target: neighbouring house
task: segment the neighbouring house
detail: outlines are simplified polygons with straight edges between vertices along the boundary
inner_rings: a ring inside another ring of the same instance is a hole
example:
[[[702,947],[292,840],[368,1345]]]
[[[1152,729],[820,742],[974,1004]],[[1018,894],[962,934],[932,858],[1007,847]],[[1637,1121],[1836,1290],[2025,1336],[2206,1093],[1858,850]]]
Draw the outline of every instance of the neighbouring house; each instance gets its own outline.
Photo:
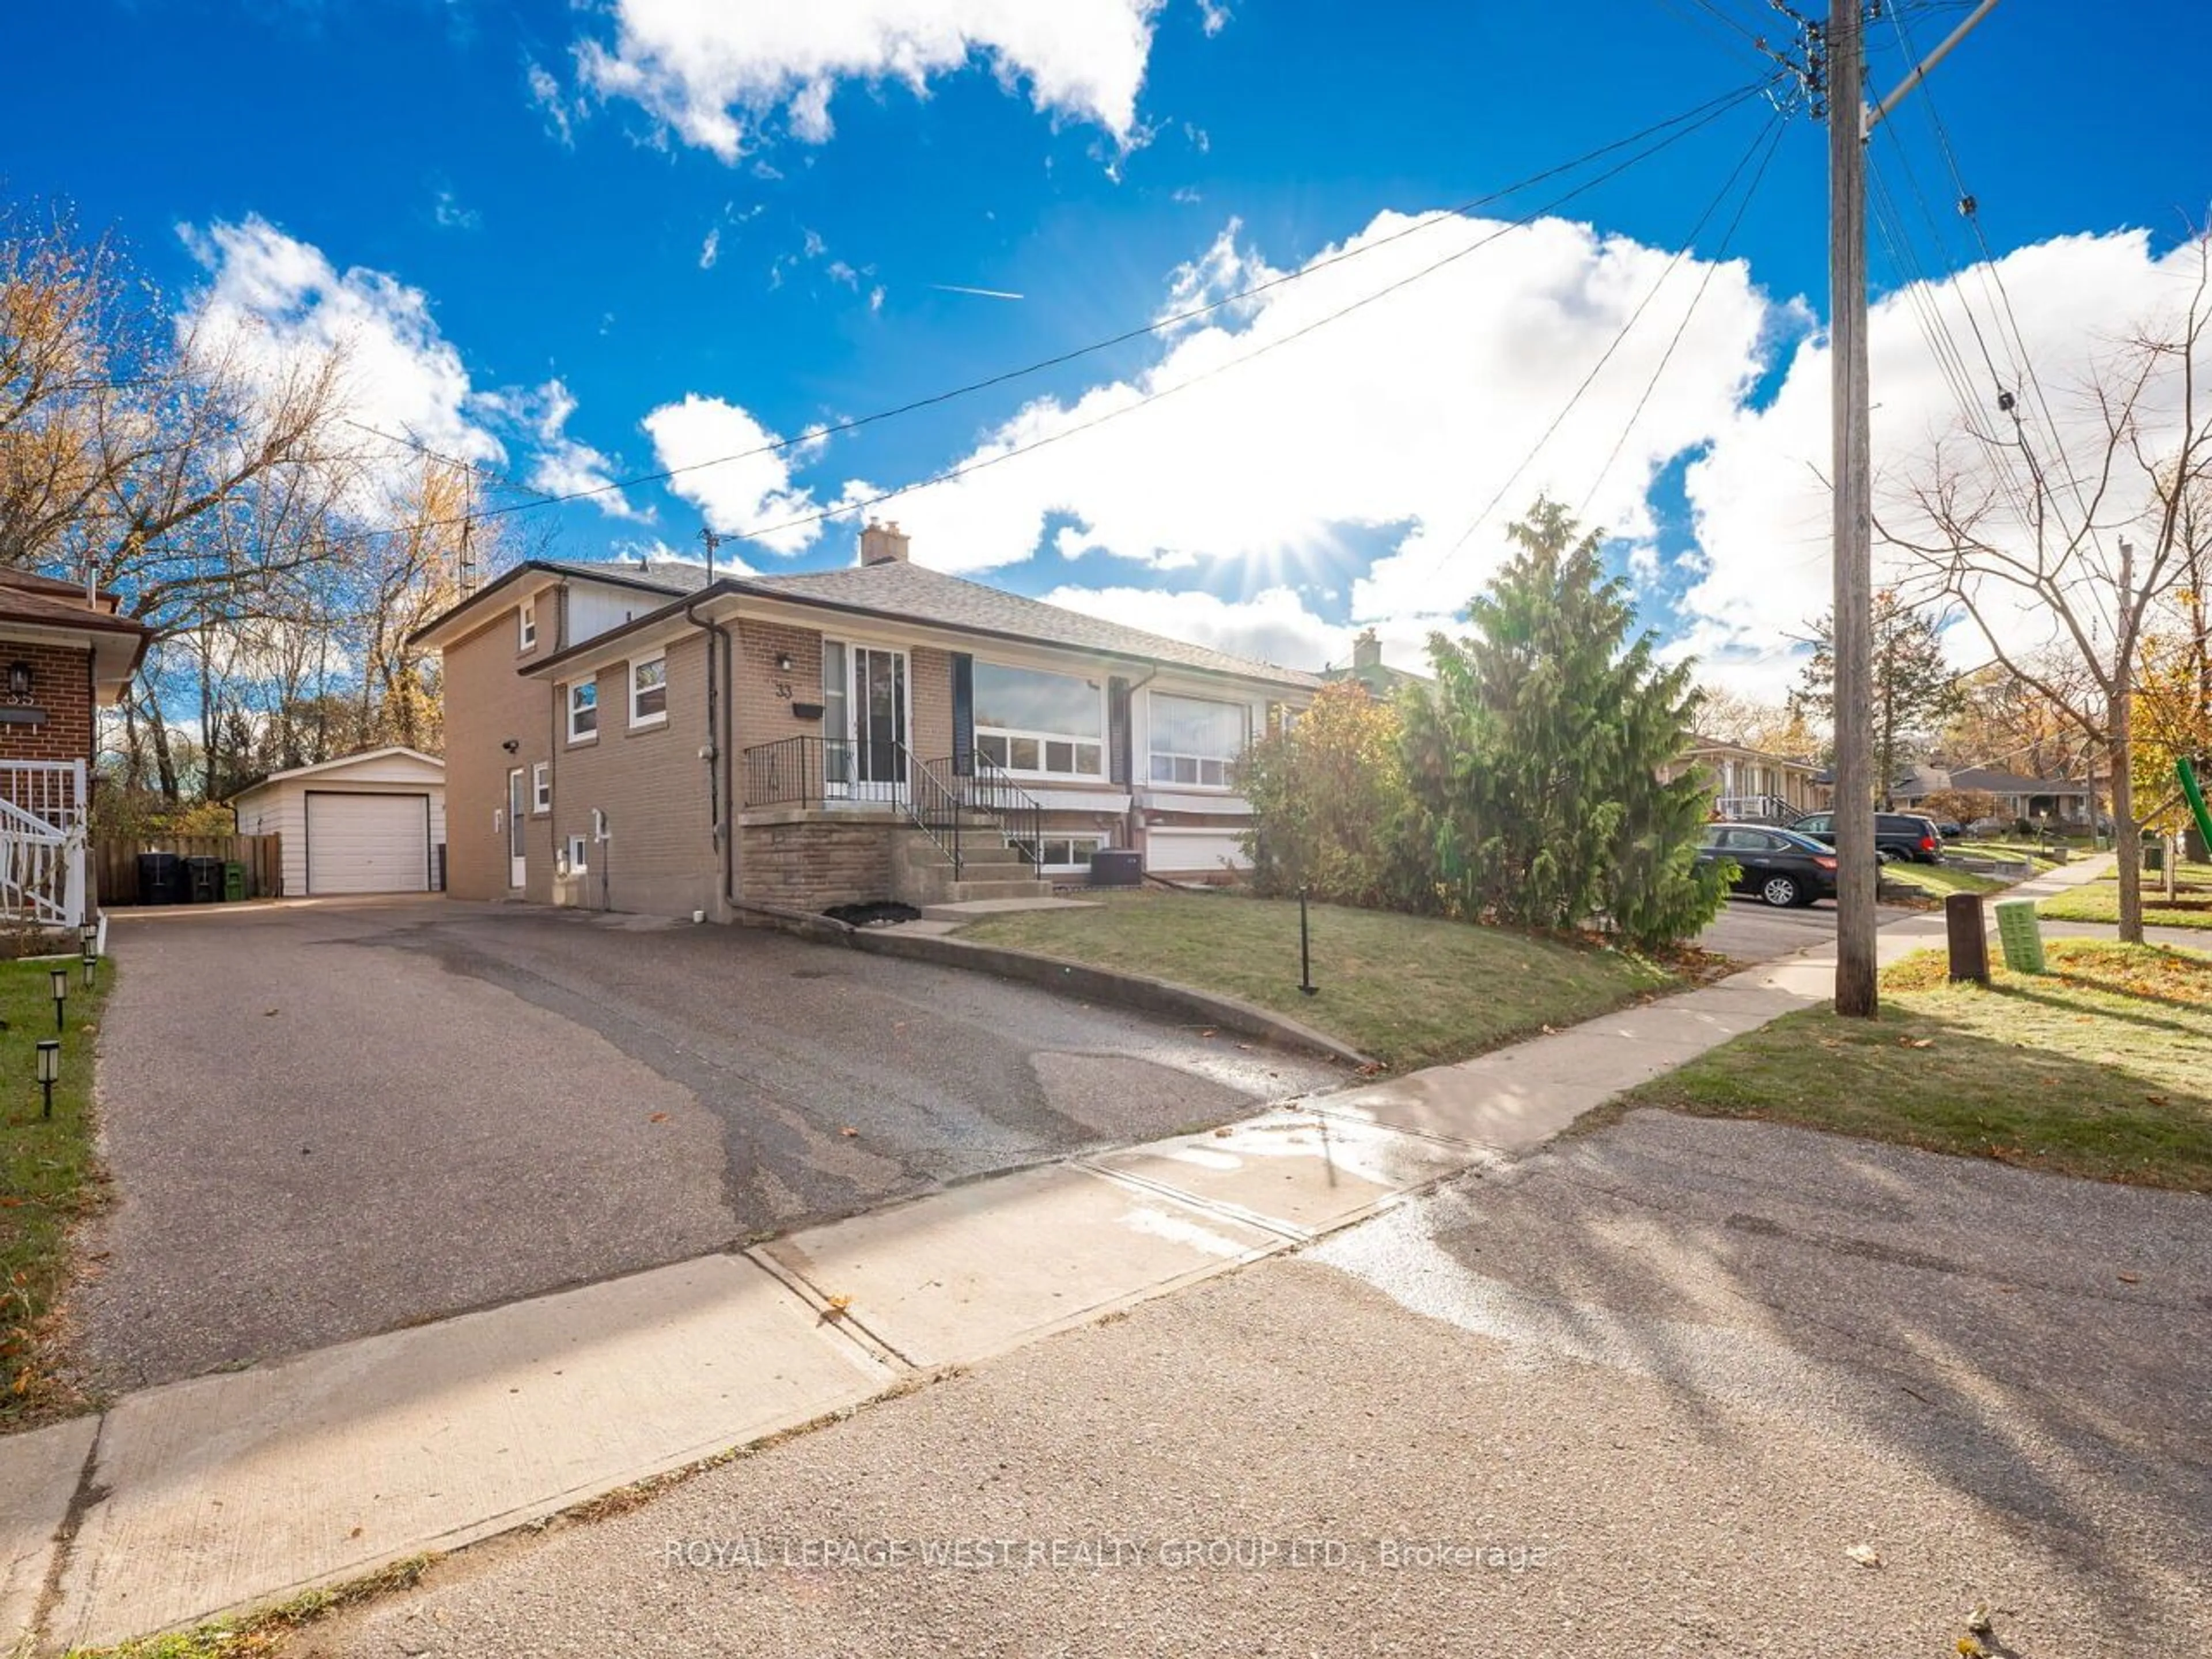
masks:
[[[1667,775],[1671,779],[1695,769],[1704,773],[1715,796],[1715,812],[1724,820],[1788,824],[1823,804],[1818,785],[1821,774],[1811,761],[1769,753],[1749,746],[1695,735],[1689,747]]]
[[[818,910],[842,903],[1021,895],[1083,876],[1097,850],[1133,850],[1147,872],[1210,879],[1241,865],[1249,807],[1237,790],[1237,763],[1252,736],[1310,699],[1317,678],[1179,641],[914,565],[896,525],[869,525],[854,566],[808,574],[708,579],[696,565],[528,561],[420,630],[444,659],[449,892],[661,915],[734,917],[748,904]]]
[[[1386,699],[1404,685],[1428,686],[1434,684],[1428,677],[1389,665],[1382,661],[1381,642],[1374,628],[1364,629],[1354,640],[1352,663],[1347,667],[1332,666],[1324,668],[1318,678],[1324,681],[1353,680],[1363,685],[1375,698]]]
[[[2002,817],[2061,827],[2088,828],[2091,820],[2092,786],[2086,781],[2027,777],[1995,768],[1971,767],[1951,769],[1921,765],[1895,783],[1890,798],[1900,806],[1916,806],[1931,794],[1958,792],[1987,793],[1997,799]]]
[[[439,758],[396,744],[275,774],[232,798],[240,834],[281,836],[282,891],[287,896],[428,891],[436,887],[446,836],[444,764]]]
[[[20,570],[0,569],[0,915],[15,921],[74,927],[88,911],[86,842],[91,772],[96,755],[99,710],[116,703],[145,654],[150,630],[121,612],[117,594]]]

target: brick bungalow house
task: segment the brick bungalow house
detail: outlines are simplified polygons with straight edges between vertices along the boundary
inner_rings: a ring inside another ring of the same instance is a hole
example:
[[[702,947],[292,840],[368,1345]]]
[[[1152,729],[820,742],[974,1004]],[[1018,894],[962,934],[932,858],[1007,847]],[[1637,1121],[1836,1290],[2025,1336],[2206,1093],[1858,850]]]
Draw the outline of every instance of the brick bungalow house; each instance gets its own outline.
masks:
[[[1715,812],[1723,819],[1786,824],[1826,804],[1826,789],[1814,763],[1806,759],[1774,754],[1728,741],[1693,735],[1689,748],[1666,775],[1675,778],[1693,769],[1702,771],[1715,795]]]
[[[71,927],[83,920],[87,905],[84,854],[91,773],[96,758],[98,709],[115,703],[144,656],[149,630],[120,612],[118,595],[21,570],[0,568],[0,915],[10,920]]]
[[[416,635],[445,661],[448,891],[462,898],[514,897],[637,913],[734,919],[750,904],[807,909],[896,897],[915,902],[1036,892],[1052,879],[1080,879],[1097,849],[1133,849],[1151,872],[1207,879],[1243,862],[1238,840],[1250,811],[1236,788],[1236,762],[1252,735],[1310,698],[1317,678],[1168,639],[913,565],[896,525],[868,526],[857,565],[817,573],[707,580],[694,565],[526,561],[428,625]]]

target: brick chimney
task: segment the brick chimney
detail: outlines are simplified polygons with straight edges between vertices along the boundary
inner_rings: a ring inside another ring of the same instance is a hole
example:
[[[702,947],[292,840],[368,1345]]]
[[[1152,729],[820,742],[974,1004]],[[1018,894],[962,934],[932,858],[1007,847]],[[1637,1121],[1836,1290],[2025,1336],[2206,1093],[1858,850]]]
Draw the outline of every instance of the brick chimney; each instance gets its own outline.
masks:
[[[1382,653],[1379,639],[1375,629],[1370,627],[1360,633],[1354,641],[1353,666],[1356,671],[1381,666]]]
[[[860,537],[860,562],[865,567],[895,562],[908,562],[909,538],[901,531],[896,521],[877,522],[871,520],[865,527]]]

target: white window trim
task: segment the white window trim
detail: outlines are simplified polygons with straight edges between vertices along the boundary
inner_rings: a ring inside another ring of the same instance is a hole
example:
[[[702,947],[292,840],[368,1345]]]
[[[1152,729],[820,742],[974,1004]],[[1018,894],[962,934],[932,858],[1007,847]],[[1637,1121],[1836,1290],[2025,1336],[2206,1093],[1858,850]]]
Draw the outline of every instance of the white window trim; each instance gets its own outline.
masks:
[[[529,652],[536,647],[538,641],[538,628],[536,616],[536,602],[534,597],[522,600],[518,612],[518,647],[520,652]]]
[[[1036,838],[1041,845],[1060,841],[1066,842],[1072,853],[1080,846],[1087,846],[1091,853],[1106,848],[1109,838],[1103,832],[1057,831],[1045,830]],[[1042,873],[1082,873],[1087,872],[1090,863],[1086,860],[1061,863],[1039,862],[1035,867]]]
[[[1199,764],[1218,763],[1232,774],[1243,755],[1231,757],[1191,755],[1159,747],[1160,733],[1155,714],[1159,697],[1238,708],[1243,711],[1246,747],[1250,746],[1255,721],[1250,703],[1243,700],[1178,690],[1147,691],[1143,787],[1190,792],[1212,795],[1235,795],[1240,791],[1241,783],[1233,777],[1220,784],[1158,779],[1152,775],[1152,763],[1158,759],[1188,759]]]
[[[631,730],[648,729],[665,725],[668,720],[667,701],[668,680],[665,652],[661,652],[643,659],[630,659],[627,669],[629,689],[629,726]],[[660,688],[664,705],[659,712],[641,716],[638,711],[638,670],[657,664],[662,667]]]
[[[542,817],[550,813],[552,804],[552,781],[551,764],[549,760],[532,763],[531,776],[532,817]]]
[[[597,742],[598,725],[597,680],[592,678],[569,683],[564,690],[567,740],[572,745]],[[591,688],[594,700],[592,706],[595,721],[591,730],[580,732],[577,729],[577,715],[580,711],[575,700],[578,691],[586,687]]]
[[[1098,732],[1095,737],[1070,732],[1005,727],[976,723],[972,732],[978,744],[987,737],[1013,740],[1034,740],[1042,761],[1047,742],[1094,745],[1100,751],[1099,770],[1090,772],[1001,767],[1011,778],[1085,782],[1105,781],[1112,767],[1108,735],[1110,722],[1106,687],[1102,681],[1096,688]],[[978,659],[975,665],[1079,681],[1088,680],[1089,676],[1060,667],[1043,667],[1029,663]]]
[[[1011,778],[1102,783],[1106,779],[1109,763],[1108,744],[1104,737],[1091,738],[1066,732],[1053,732],[981,726],[975,727],[975,738],[979,747],[986,738],[1002,739],[1010,744],[1016,740],[1036,742],[1041,761],[1046,753],[1044,745],[1049,743],[1091,746],[1099,751],[1099,769],[1094,771],[1058,770],[1043,768],[1023,769],[1006,764],[1000,767]]]

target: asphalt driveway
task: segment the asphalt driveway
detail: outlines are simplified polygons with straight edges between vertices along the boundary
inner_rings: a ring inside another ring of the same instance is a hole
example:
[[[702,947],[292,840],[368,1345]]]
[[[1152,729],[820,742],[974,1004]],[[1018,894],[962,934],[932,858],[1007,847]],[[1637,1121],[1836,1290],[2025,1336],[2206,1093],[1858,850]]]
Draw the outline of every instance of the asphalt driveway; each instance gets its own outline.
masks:
[[[226,1368],[685,1257],[1000,1170],[1220,1120],[1338,1080],[1330,1066],[975,975],[864,955],[759,932],[428,899],[116,915],[112,945],[123,971],[101,1036],[100,1108],[118,1201],[88,1240],[91,1275],[73,1305],[92,1385],[122,1389]]]

